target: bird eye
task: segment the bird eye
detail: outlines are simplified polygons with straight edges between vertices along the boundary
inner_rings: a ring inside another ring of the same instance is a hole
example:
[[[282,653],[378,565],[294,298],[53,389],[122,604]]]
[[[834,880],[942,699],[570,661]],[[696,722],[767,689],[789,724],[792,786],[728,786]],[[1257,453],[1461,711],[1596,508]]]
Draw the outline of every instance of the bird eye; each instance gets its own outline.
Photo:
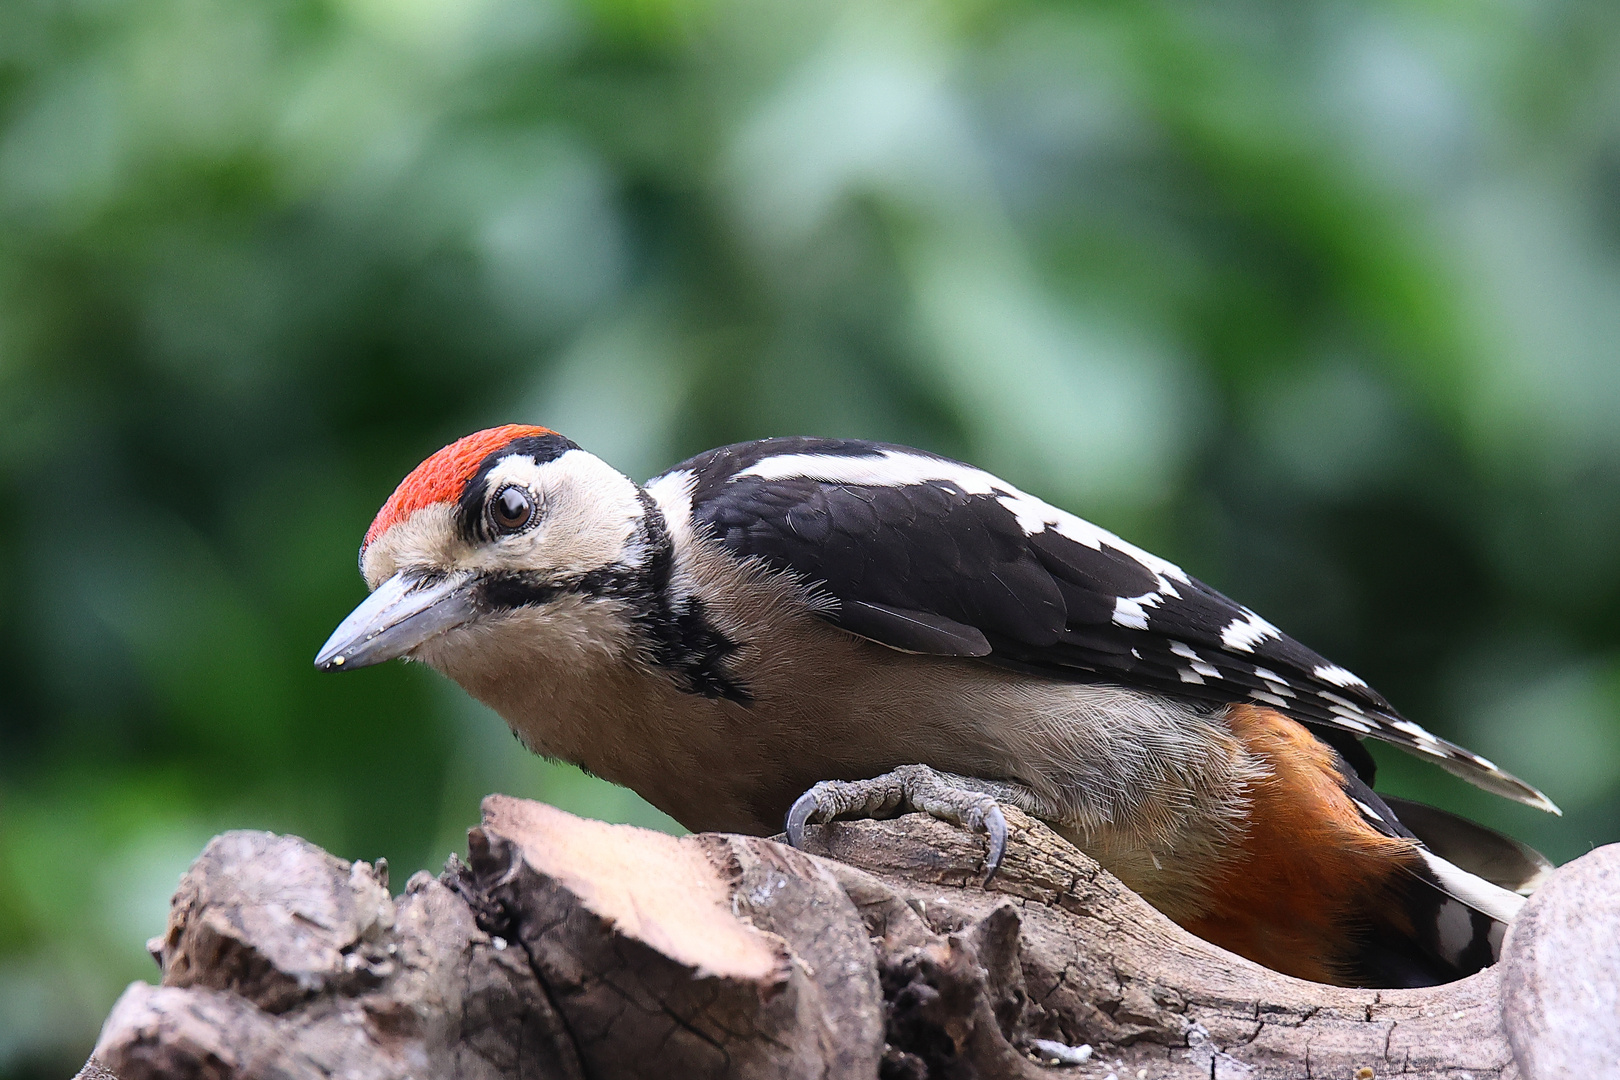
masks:
[[[522,528],[531,520],[534,510],[532,498],[529,493],[522,488],[510,485],[497,493],[490,503],[490,516],[495,525],[504,532],[514,532]]]

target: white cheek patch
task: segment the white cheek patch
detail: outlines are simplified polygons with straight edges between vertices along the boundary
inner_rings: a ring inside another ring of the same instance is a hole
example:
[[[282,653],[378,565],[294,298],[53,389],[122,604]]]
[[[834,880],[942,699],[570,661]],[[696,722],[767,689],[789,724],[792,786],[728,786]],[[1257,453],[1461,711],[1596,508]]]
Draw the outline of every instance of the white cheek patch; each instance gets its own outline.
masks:
[[[593,455],[574,448],[551,461],[536,465],[531,458],[515,454],[501,460],[488,472],[486,490],[492,495],[508,485],[521,486],[535,497],[539,522],[524,532],[477,546],[462,565],[475,570],[525,570],[557,577],[569,577],[620,564],[638,553],[630,550],[644,511],[636,484]]]

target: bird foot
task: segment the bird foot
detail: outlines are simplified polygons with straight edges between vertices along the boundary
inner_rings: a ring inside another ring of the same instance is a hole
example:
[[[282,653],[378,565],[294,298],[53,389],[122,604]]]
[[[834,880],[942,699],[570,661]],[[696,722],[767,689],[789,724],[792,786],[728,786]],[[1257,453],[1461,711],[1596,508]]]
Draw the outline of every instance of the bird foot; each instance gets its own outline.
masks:
[[[926,765],[903,765],[881,776],[861,781],[823,781],[816,784],[797,799],[788,813],[785,832],[791,845],[801,847],[805,825],[847,817],[891,818],[909,809],[986,834],[988,842],[983,883],[987,885],[995,875],[1005,850],[1008,828],[998,800],[988,794],[955,785],[948,778]]]

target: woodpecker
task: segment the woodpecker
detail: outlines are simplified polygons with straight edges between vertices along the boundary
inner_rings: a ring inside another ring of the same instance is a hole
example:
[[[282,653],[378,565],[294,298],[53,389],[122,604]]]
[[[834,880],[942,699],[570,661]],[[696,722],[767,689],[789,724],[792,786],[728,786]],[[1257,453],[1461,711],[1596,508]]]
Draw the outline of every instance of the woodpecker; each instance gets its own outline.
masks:
[[[1038,816],[1187,930],[1256,962],[1305,979],[1349,985],[1414,986],[1450,981],[1494,962],[1505,928],[1550,864],[1526,847],[1455,816],[1376,795],[1364,736],[1395,744],[1495,793],[1557,813],[1543,793],[1403,717],[1365,682],[1168,562],[971,465],[901,446],[854,440],[776,437],[709,450],[640,485],[551,429],[513,424],[474,433],[434,453],[401,482],[366,532],[359,561],[371,594],[342,622],[315,659],[320,670],[350,670],[401,657],[431,665],[499,713],[528,748],[631,788],[689,829],[801,835],[807,823],[917,809],[989,833],[987,868],[993,874],[1005,840],[1004,804]]]

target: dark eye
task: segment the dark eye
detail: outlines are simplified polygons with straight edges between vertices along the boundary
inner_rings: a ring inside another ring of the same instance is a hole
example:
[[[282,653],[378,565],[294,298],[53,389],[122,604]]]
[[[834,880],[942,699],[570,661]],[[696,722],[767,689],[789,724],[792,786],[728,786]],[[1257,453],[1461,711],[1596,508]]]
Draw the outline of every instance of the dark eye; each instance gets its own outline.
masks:
[[[500,530],[507,532],[514,532],[522,528],[531,520],[534,511],[532,499],[529,493],[521,487],[509,486],[497,493],[490,504],[491,519]]]

